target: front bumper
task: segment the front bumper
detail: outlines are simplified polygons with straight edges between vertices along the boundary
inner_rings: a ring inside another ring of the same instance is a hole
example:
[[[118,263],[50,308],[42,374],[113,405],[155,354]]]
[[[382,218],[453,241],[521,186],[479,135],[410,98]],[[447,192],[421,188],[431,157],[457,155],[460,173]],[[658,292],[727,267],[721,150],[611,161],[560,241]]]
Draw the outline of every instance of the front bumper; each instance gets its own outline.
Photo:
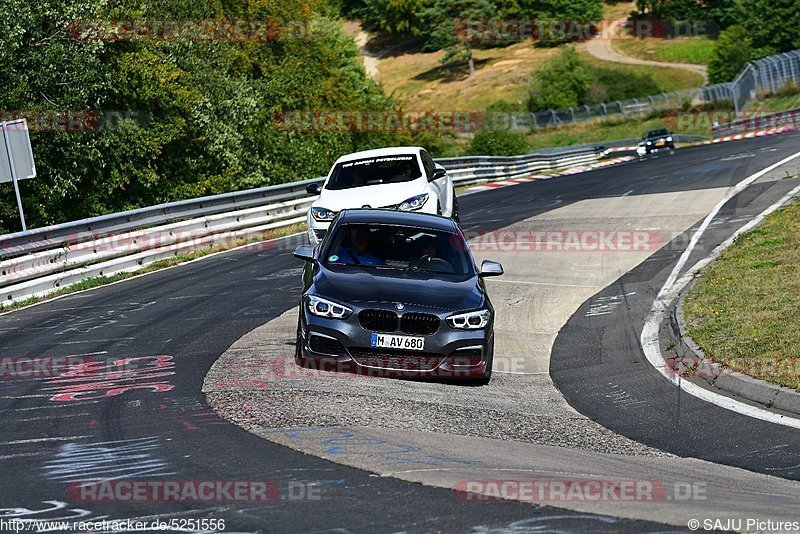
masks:
[[[331,221],[321,222],[314,219],[309,210],[307,217],[307,234],[309,243],[315,246],[321,242],[330,226]]]
[[[660,140],[646,145],[644,145],[647,152],[651,152],[655,151],[668,149],[673,151],[675,147],[673,142],[664,140]]]
[[[460,330],[451,328],[444,319],[451,311],[435,313],[430,309],[409,306],[397,315],[409,313],[426,313],[438,316],[440,320],[439,326],[435,333],[426,335],[396,331],[387,335],[407,335],[425,338],[425,351],[398,350],[371,347],[371,340],[374,330],[363,328],[358,315],[365,308],[355,308],[351,316],[343,320],[323,318],[310,314],[304,306],[301,315],[301,347],[296,359],[297,365],[320,370],[349,372],[374,376],[398,378],[406,377],[425,378],[464,379],[482,377],[493,356],[493,326],[491,322],[486,328],[478,330]],[[369,309],[393,309],[394,303],[388,304],[369,303]]]

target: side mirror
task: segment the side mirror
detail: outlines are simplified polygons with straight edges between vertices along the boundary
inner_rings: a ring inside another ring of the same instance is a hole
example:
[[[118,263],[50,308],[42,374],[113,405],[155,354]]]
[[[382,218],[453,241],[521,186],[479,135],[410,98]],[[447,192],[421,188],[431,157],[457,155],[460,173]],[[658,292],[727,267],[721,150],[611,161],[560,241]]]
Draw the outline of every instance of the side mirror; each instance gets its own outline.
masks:
[[[311,195],[320,195],[321,191],[320,185],[317,183],[313,183],[306,186],[306,192]]]
[[[299,259],[309,262],[315,262],[316,258],[314,252],[314,246],[309,244],[305,244],[297,247],[294,252],[294,256]]]
[[[431,176],[429,181],[433,181],[442,178],[446,176],[446,170],[442,168],[439,168],[435,169],[432,176]]]
[[[482,277],[490,277],[503,275],[504,271],[502,266],[499,262],[488,260],[484,260],[481,265],[479,276]]]

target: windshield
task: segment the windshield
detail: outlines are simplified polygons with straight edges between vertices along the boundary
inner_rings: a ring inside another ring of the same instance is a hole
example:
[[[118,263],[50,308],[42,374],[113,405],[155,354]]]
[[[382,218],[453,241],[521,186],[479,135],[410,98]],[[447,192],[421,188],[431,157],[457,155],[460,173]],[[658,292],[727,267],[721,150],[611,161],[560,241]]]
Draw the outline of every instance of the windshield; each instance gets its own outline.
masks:
[[[345,224],[338,227],[328,241],[328,245],[322,256],[324,266],[343,265],[361,268],[431,272],[459,275],[467,275],[474,272],[473,265],[465,242],[459,234],[450,232],[395,225],[365,224]]]
[[[657,130],[652,130],[648,132],[647,137],[656,137],[661,136],[668,135],[668,130],[666,129],[655,129]]]
[[[325,188],[331,190],[340,190],[379,184],[407,182],[419,178],[422,174],[415,154],[408,155],[396,155],[363,159],[339,163],[335,167]]]

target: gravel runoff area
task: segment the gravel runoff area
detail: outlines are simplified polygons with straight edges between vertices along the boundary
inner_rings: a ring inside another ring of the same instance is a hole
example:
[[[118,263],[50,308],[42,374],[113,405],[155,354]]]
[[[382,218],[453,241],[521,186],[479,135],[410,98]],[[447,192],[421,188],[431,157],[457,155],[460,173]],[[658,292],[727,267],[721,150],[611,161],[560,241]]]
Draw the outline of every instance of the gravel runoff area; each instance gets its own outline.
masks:
[[[224,418],[250,431],[258,433],[266,429],[317,427],[324,426],[378,428],[421,431],[482,437],[629,455],[670,456],[662,451],[648,447],[612,432],[578,413],[568,405],[546,374],[522,374],[495,373],[489,386],[473,387],[422,381],[398,380],[301,369],[295,365],[293,357],[297,309],[292,310],[243,336],[220,357],[206,376],[203,390],[211,407]]]

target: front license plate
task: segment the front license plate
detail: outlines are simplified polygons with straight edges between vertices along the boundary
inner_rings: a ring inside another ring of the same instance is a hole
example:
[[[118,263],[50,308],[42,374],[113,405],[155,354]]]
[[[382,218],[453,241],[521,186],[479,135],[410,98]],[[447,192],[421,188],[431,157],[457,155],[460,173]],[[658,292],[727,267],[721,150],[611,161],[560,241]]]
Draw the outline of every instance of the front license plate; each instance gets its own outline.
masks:
[[[656,146],[663,146],[665,145],[665,141],[658,141],[656,144]]]
[[[416,350],[420,351],[424,350],[424,337],[418,337],[380,334],[378,333],[371,333],[371,346],[374,347],[410,350]]]

